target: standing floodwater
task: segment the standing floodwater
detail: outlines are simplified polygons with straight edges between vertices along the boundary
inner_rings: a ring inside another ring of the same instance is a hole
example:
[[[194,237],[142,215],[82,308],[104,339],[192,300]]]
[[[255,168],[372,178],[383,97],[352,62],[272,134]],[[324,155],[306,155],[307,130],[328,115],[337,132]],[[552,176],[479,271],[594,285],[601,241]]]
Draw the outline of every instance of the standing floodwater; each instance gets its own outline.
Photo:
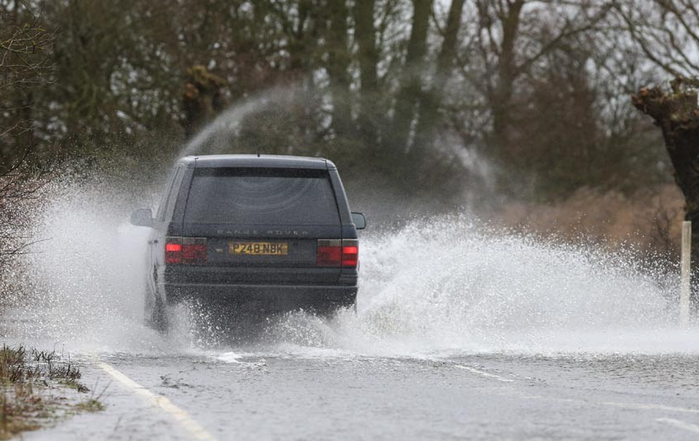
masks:
[[[46,238],[25,261],[34,284],[25,302],[10,311],[1,329],[6,340],[61,350],[82,367],[84,382],[101,393],[107,411],[79,416],[52,429],[32,433],[28,439],[131,439],[135,438],[216,439],[387,439],[504,438],[571,438],[617,439],[620,425],[636,439],[693,435],[694,404],[699,400],[699,382],[693,373],[699,351],[699,331],[677,327],[677,279],[674,274],[654,273],[636,262],[633,253],[609,254],[593,246],[571,246],[488,228],[465,214],[422,218],[393,229],[377,228],[362,235],[360,289],[357,312],[346,310],[327,320],[302,311],[272,317],[260,324],[255,339],[225,339],[197,307],[176,309],[174,327],[166,337],[143,325],[143,264],[148,230],[128,225],[128,212],[152,196],[106,181],[56,183],[50,201],[37,216],[36,236]],[[158,397],[165,397],[177,408],[163,407]]]

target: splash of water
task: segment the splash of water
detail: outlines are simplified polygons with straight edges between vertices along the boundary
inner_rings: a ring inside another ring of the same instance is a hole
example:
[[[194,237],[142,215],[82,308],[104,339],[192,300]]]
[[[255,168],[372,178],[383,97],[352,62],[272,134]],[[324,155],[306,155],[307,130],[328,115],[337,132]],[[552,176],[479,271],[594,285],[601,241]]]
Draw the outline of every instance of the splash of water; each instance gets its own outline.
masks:
[[[266,330],[265,349],[307,354],[331,354],[342,353],[410,356],[481,352],[520,351],[533,353],[570,352],[699,352],[697,331],[676,329],[677,284],[665,274],[649,274],[638,270],[630,253],[607,254],[591,246],[571,246],[542,241],[532,237],[489,230],[460,215],[418,220],[396,230],[370,234],[362,238],[361,279],[358,312],[344,311],[330,321],[300,311],[274,321]],[[188,350],[197,345],[180,326],[175,337],[164,338],[142,325],[143,291],[147,230],[127,225],[127,214],[134,202],[130,193],[107,184],[101,189],[67,184],[43,213],[35,234],[49,239],[28,261],[37,284],[31,304],[19,309],[13,332],[16,338],[66,343],[77,350],[135,352]]]
[[[699,352],[699,332],[676,328],[677,282],[663,272],[649,273],[637,270],[633,253],[608,254],[593,246],[570,246],[486,228],[461,215],[429,218],[364,236],[361,242],[361,276],[358,313],[345,310],[329,321],[299,311],[274,320],[266,330],[263,343],[274,350],[318,354],[352,353],[405,355],[503,351],[546,352],[661,352],[666,351]],[[50,190],[50,199],[37,214],[35,237],[48,240],[37,245],[38,253],[28,256],[26,264],[32,281],[30,300],[14,310],[16,315],[0,333],[17,339],[63,342],[78,350],[119,351],[129,352],[178,351],[200,345],[208,330],[206,314],[194,318],[192,309],[178,309],[175,333],[166,339],[142,325],[147,230],[127,224],[130,211],[153,200],[156,193],[124,182],[100,178],[93,181],[56,183]],[[183,148],[182,155],[221,149],[238,130],[243,119],[266,108],[292,102],[298,98],[294,87],[267,91],[227,110]],[[191,326],[200,327],[194,339]]]
[[[698,352],[697,331],[676,328],[678,284],[674,275],[661,272],[650,274],[640,270],[632,252],[606,253],[592,246],[571,246],[541,241],[530,236],[488,231],[462,217],[451,216],[412,223],[399,231],[368,237],[363,242],[361,295],[358,315],[346,312],[329,325],[302,315],[291,315],[275,329],[279,341],[291,342],[292,346],[343,349],[372,354],[449,354],[512,351],[529,353],[628,352]]]
[[[95,350],[150,350],[157,342],[154,332],[142,326],[142,292],[145,266],[144,262],[147,231],[126,224],[128,209],[133,203],[133,192],[125,191],[123,187],[114,188],[113,183],[91,183],[55,182],[48,191],[52,198],[36,216],[38,220],[32,236],[44,240],[35,246],[33,253],[26,256],[26,264],[33,280],[32,286],[25,293],[25,299],[10,315],[12,329],[3,331],[6,337],[43,343],[65,342],[75,344],[74,349]]]
[[[283,88],[275,88],[264,91],[230,107],[219,115],[215,119],[196,134],[183,148],[180,153],[180,157],[200,153],[224,151],[230,138],[238,132],[244,119],[249,116],[268,108],[288,105],[298,100],[298,87],[288,86]]]

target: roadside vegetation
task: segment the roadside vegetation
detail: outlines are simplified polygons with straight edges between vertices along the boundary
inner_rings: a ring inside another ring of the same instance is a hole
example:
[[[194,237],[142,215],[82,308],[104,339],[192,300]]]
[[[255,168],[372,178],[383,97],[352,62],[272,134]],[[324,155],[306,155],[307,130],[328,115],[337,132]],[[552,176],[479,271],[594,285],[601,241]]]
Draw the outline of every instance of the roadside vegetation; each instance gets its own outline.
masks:
[[[72,363],[64,360],[54,352],[28,350],[22,346],[10,347],[3,345],[0,351],[0,440],[8,439],[23,432],[34,430],[53,423],[59,419],[80,412],[94,412],[103,410],[104,406],[96,396],[81,397],[90,390],[80,382],[81,376],[80,370]]]

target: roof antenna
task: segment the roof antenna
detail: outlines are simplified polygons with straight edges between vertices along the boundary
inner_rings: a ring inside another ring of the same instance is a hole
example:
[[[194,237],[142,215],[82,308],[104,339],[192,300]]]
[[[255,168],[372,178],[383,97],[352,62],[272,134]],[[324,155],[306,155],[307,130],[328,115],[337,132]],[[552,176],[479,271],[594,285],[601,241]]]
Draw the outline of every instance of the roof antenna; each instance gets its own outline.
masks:
[[[259,159],[260,155],[260,146],[258,143],[257,148],[257,156]]]

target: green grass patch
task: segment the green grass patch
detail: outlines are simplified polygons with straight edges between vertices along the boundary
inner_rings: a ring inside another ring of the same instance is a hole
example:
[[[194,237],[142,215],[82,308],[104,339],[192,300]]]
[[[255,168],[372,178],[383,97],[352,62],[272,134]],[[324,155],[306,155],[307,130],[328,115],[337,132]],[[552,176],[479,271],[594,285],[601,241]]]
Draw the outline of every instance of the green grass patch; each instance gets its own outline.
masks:
[[[105,409],[104,405],[97,399],[91,398],[87,400],[79,403],[74,407],[78,410],[88,412],[97,412],[101,411]]]

